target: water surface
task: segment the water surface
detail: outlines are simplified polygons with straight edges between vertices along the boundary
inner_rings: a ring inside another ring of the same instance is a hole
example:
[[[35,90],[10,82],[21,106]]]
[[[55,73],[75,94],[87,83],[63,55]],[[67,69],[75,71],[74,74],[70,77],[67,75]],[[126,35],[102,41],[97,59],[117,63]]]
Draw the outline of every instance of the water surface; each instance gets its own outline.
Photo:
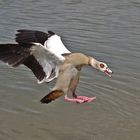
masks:
[[[13,0],[0,0],[0,43],[14,42],[14,35],[17,29],[31,29],[45,31],[52,30],[62,36],[62,39],[66,46],[73,52],[82,52],[93,56],[102,61],[106,62],[114,72],[112,79],[108,78],[104,74],[89,67],[82,70],[81,79],[76,92],[80,95],[96,96],[98,98],[95,102],[83,104],[76,104],[65,102],[62,98],[48,105],[42,105],[39,101],[44,95],[48,93],[55,83],[38,85],[34,76],[26,67],[22,66],[16,69],[11,68],[0,62],[0,140],[7,140],[71,140],[140,140],[140,71],[139,73],[140,66],[139,64],[140,60],[140,2],[137,0],[68,0]]]

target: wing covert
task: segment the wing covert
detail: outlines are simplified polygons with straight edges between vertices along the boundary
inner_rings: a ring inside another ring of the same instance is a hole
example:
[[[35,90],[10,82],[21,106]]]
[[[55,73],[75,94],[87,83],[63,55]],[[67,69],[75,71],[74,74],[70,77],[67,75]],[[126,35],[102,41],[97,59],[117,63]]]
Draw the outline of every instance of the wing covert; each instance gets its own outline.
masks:
[[[16,39],[15,37],[16,42],[21,43],[34,43],[32,42],[41,43],[43,46],[45,42],[45,41],[49,39],[48,38],[55,34],[55,33],[51,31],[47,31],[49,32],[47,33],[40,31],[31,30],[21,29],[22,30],[17,30],[18,33],[16,35]]]

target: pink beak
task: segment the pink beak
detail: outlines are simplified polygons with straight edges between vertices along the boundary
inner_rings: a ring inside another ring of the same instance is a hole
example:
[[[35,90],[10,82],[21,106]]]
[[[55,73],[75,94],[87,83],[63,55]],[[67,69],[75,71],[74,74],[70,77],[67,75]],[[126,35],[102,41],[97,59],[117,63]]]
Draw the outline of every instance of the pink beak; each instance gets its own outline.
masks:
[[[111,78],[113,76],[110,74],[114,73],[107,67],[105,71],[103,72]]]

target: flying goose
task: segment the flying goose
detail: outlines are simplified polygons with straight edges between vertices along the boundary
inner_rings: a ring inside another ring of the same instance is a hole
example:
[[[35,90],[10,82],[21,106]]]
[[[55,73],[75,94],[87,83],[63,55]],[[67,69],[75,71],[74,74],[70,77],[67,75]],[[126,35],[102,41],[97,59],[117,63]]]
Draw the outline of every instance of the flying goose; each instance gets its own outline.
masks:
[[[80,71],[82,67],[88,65],[101,71],[108,75],[110,78],[112,73],[112,72],[105,63],[101,62],[90,56],[80,53],[71,53],[64,45],[61,40],[60,36],[51,31],[48,31],[48,33],[40,32],[42,31],[26,30],[17,30],[16,38],[15,39],[17,43],[13,44],[10,43],[6,44],[0,44],[0,60],[4,62],[13,67],[17,67],[22,64],[28,67],[33,72],[36,77],[39,84],[45,82],[50,82],[56,78],[57,78],[56,83],[54,87],[49,94],[44,97],[40,100],[42,104],[43,103],[49,103],[63,95],[65,95],[65,100],[72,102],[82,103],[86,102],[90,102],[96,98],[96,97],[77,96],[75,92],[79,81]],[[69,98],[67,95],[68,91],[71,91],[72,93],[73,98]]]

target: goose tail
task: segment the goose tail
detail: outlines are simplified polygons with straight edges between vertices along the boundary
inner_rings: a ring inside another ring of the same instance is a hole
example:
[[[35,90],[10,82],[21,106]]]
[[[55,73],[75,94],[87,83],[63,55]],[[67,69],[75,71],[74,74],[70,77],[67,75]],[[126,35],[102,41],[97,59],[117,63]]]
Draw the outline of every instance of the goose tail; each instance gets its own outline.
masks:
[[[64,93],[62,90],[56,90],[52,91],[47,95],[43,97],[40,101],[42,102],[40,103],[46,103],[46,104],[50,103],[50,102],[55,100],[56,99],[62,96]]]

